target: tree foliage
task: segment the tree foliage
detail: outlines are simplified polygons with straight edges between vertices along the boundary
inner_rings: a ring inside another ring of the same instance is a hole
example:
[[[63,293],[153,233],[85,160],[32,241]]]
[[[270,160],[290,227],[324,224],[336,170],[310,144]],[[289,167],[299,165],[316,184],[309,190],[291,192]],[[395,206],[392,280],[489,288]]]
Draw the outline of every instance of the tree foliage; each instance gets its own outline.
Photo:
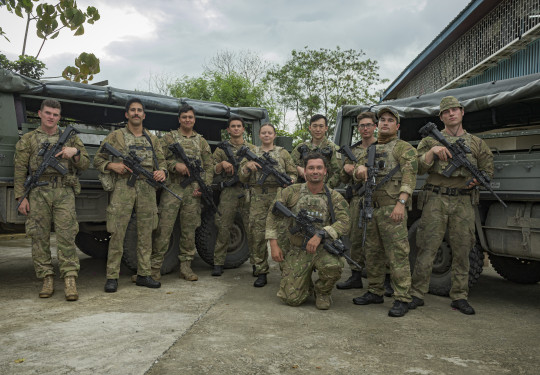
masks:
[[[44,45],[47,40],[57,38],[62,29],[70,29],[74,36],[83,35],[85,31],[84,28],[85,23],[92,24],[100,19],[100,15],[96,7],[90,6],[84,11],[78,7],[75,0],[59,0],[55,5],[39,0],[0,0],[0,7],[5,6],[8,12],[13,13],[26,20],[25,36],[23,42],[21,55],[18,61],[24,60],[27,71],[40,72],[39,77],[33,78],[40,78],[43,73],[44,64],[38,59]],[[99,60],[92,54],[83,53],[76,58],[75,65],[79,72],[75,74],[72,66],[65,69],[71,71],[73,77],[86,81],[100,70],[99,65]],[[28,55],[26,52],[27,41],[31,23],[35,21],[36,34],[42,41],[40,48],[34,57]],[[0,35],[9,40],[4,30],[0,26]],[[22,74],[26,74],[22,70],[13,69]]]
[[[70,66],[66,67],[62,74],[62,77],[67,80],[84,83],[88,83],[88,81],[92,80],[94,75],[100,73],[100,68],[99,59],[92,53],[88,53],[82,52],[80,56],[75,59],[75,66]]]
[[[39,79],[43,75],[46,65],[42,62],[34,57],[30,56],[22,55],[19,56],[18,60],[11,61],[4,55],[0,53],[0,67],[3,68],[19,72],[19,73],[34,79]]]
[[[300,50],[293,50],[290,57],[283,66],[278,66],[269,70],[266,79],[276,87],[279,101],[287,111],[293,112],[296,117],[296,129],[307,128],[309,119],[314,114],[321,113],[327,116],[331,134],[334,128],[338,109],[344,105],[355,104],[366,104],[375,102],[377,98],[374,87],[387,81],[379,78],[377,61],[365,58],[364,52],[360,50],[342,50],[339,46],[332,50],[324,48],[309,50],[307,46]]]

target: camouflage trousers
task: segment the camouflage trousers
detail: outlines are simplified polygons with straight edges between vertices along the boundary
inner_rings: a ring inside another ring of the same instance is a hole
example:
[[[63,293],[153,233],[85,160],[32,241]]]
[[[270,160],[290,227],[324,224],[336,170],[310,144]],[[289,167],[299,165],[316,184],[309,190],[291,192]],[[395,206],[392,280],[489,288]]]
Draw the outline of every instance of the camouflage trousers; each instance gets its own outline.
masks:
[[[375,208],[372,220],[368,222],[366,244],[366,262],[367,274],[369,285],[369,291],[380,296],[384,295],[384,282],[387,266],[389,266],[392,286],[394,290],[394,299],[404,302],[408,302],[412,301],[409,292],[411,284],[411,277],[409,259],[409,248],[407,224],[407,212],[405,211],[404,219],[398,223],[393,222],[390,216],[395,206],[390,205]]]
[[[250,193],[249,221],[248,232],[248,239],[250,251],[250,263],[255,266],[254,275],[265,274],[269,273],[267,240],[265,238],[266,219],[271,205],[276,196],[277,188],[270,188],[265,192],[260,188],[251,188]]]
[[[412,278],[411,294],[419,298],[424,298],[424,294],[428,292],[430,278],[435,257],[447,230],[448,230],[448,241],[452,251],[451,284],[450,296],[452,300],[467,299],[468,295],[469,263],[469,253],[475,242],[474,209],[469,195],[450,196],[431,193],[428,200],[424,205],[416,237],[417,255]]]
[[[159,206],[159,224],[154,234],[151,261],[152,268],[160,268],[163,262],[164,256],[168,249],[171,236],[177,217],[179,217],[180,223],[179,262],[191,261],[194,257],[196,252],[195,239],[195,230],[201,225],[201,201],[200,197],[194,197],[193,194],[195,183],[189,185],[183,189],[178,183],[174,183],[167,186],[183,199],[180,201],[170,194],[164,191],[161,196],[161,200]]]
[[[237,212],[240,212],[244,221],[248,218],[248,209],[249,205],[245,203],[244,189],[240,186],[233,186],[224,189],[221,193],[218,209],[221,215],[215,215],[215,223],[218,229],[218,231],[214,253],[214,265],[224,265],[228,247],[231,239],[231,232]]]
[[[54,187],[49,185],[35,188],[29,193],[30,210],[25,225],[26,233],[32,240],[32,258],[37,278],[43,278],[49,275],[54,275],[50,245],[51,222],[54,222],[57,244],[57,255],[61,277],[72,276],[77,277],[80,269],[79,259],[76,252],[75,239],[79,229],[75,209],[75,196],[72,187]]]
[[[127,186],[127,178],[119,178],[116,182],[115,188],[111,195],[110,201],[107,211],[107,229],[111,234],[108,253],[107,264],[107,279],[118,279],[123,251],[123,246],[127,228],[133,213],[135,213],[137,230],[137,274],[141,276],[147,276],[151,274],[150,267],[150,257],[152,249],[152,230],[156,228],[158,220],[157,215],[156,193],[155,189],[145,182],[141,180],[137,180],[134,187]]]
[[[317,250],[315,254],[309,254],[305,249],[294,246],[290,246],[284,258],[284,261],[280,263],[281,269],[281,277],[280,286],[277,296],[285,303],[292,306],[297,306],[303,303],[312,293],[314,288],[316,294],[323,295],[330,295],[333,288],[336,283],[340,279],[344,263],[340,257],[330,254],[320,246]],[[319,278],[314,284],[312,281],[312,274],[316,268]]]
[[[363,229],[358,228],[358,222],[360,217],[359,210],[361,199],[359,196],[353,196],[350,202],[349,208],[350,220],[351,225],[349,233],[349,238],[351,242],[351,258],[361,266],[365,269],[365,252],[362,246],[363,236]],[[349,263],[351,270],[357,271],[361,271],[361,269]]]

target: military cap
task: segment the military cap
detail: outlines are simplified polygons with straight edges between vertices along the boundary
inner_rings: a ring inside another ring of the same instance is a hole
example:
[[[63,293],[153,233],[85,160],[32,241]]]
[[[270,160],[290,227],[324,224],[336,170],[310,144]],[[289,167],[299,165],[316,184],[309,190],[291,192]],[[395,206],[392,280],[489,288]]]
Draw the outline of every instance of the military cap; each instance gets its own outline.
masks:
[[[440,107],[439,116],[443,113],[442,112],[451,108],[457,108],[455,107],[464,108],[461,104],[455,97],[451,96],[447,96],[442,99],[440,103]]]
[[[378,118],[380,118],[382,114],[387,112],[391,114],[395,117],[396,117],[398,125],[400,122],[400,117],[398,113],[394,108],[390,107],[384,107],[380,109],[379,108],[377,115]]]

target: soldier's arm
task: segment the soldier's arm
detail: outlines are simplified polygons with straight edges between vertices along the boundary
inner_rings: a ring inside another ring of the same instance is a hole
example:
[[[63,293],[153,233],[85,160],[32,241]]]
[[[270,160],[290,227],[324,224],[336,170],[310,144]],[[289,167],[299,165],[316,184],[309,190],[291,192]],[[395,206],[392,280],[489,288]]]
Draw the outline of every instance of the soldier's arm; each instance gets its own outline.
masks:
[[[350,225],[349,207],[347,201],[343,197],[343,196],[336,191],[332,190],[331,193],[331,197],[334,208],[334,210],[336,221],[332,224],[323,228],[332,238],[332,239],[336,239],[343,235],[348,234]]]
[[[424,137],[421,141],[418,146],[417,150],[418,168],[418,175],[422,175],[428,172],[431,167],[433,166],[434,162],[433,158],[430,158],[429,163],[426,159],[426,155],[437,142],[433,138],[429,137]]]
[[[204,175],[204,180],[206,185],[210,185],[212,184],[214,168],[214,160],[212,156],[211,149],[209,145],[205,139],[201,137],[201,158],[202,166],[205,172]]]
[[[20,198],[24,193],[24,183],[29,172],[28,169],[30,158],[32,153],[31,146],[29,140],[29,136],[25,135],[17,142],[15,147],[14,164],[14,193],[15,199]]]
[[[161,140],[157,136],[153,135],[151,137],[152,143],[156,157],[158,165],[159,170],[161,170],[168,173],[167,163],[166,162],[164,154],[163,147]]]
[[[295,166],[298,166],[303,167],[303,164],[300,157],[300,153],[298,150],[298,148],[304,143],[300,143],[302,144],[297,145],[292,151],[290,155],[292,159]]]
[[[117,149],[121,152],[123,151],[118,148],[117,142],[115,141],[116,137],[112,134],[115,132],[112,132],[103,140],[94,157],[93,164],[95,169],[102,173],[110,173],[110,171],[106,169],[107,165],[110,163],[109,159],[110,155],[106,152],[102,152],[102,148],[104,143],[109,143],[113,147]]]
[[[285,170],[287,174],[292,179],[293,183],[297,181],[298,178],[296,166],[291,156],[286,149],[282,149],[280,153],[280,155],[284,162],[285,168]]]
[[[227,158],[225,153],[221,148],[217,147],[214,152],[213,155],[214,169],[214,173],[217,175],[221,174],[223,170],[222,162],[226,160],[227,160]]]
[[[400,194],[405,193],[411,196],[416,185],[416,180],[418,169],[418,161],[416,149],[406,142],[400,142],[394,149],[394,157],[399,161],[402,178],[400,190]]]
[[[479,150],[477,157],[477,162],[479,170],[486,172],[490,178],[493,178],[494,172],[493,154],[488,146],[484,140],[478,138],[479,144],[478,146]]]
[[[73,139],[72,147],[74,147],[81,151],[79,158],[73,157],[70,161],[75,168],[81,171],[85,170],[89,167],[90,163],[90,159],[87,151],[83,143],[78,136],[75,135],[72,139]]]
[[[289,208],[287,201],[290,199],[292,190],[291,186],[290,186],[279,191],[276,195],[276,199],[272,203],[269,208],[266,221],[265,239],[269,240],[278,238],[279,224],[281,220],[286,220],[286,218],[279,214],[275,215],[273,211],[274,204],[278,201],[285,205],[285,206]]]

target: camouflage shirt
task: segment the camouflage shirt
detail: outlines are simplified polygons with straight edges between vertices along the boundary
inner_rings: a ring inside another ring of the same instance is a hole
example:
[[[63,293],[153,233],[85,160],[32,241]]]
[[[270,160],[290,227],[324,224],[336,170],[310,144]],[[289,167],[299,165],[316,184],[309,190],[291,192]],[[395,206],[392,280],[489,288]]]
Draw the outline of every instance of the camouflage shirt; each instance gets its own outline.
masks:
[[[362,160],[365,158],[366,154],[367,148],[364,148],[361,143],[358,143],[351,148],[351,150],[353,154],[356,158],[358,160]],[[343,183],[347,184],[351,182],[352,182],[352,175],[347,174],[343,168],[342,168],[340,172],[340,181]],[[347,157],[345,157],[344,161],[344,165],[348,165],[355,164],[355,162],[354,162]]]
[[[288,208],[296,214],[303,208],[319,211],[316,216],[322,219],[323,222],[315,225],[323,228],[334,240],[349,232],[350,220],[347,203],[343,196],[330,188],[330,194],[333,206],[336,221],[331,224],[331,216],[329,213],[328,199],[324,190],[316,194],[312,194],[307,187],[307,183],[301,184],[294,184],[278,192],[276,199],[270,207],[268,217],[267,215],[265,239],[277,239],[280,234],[279,232],[283,227],[280,223],[281,220],[289,220],[289,228],[295,225],[295,220],[292,218],[287,219],[279,214],[274,214],[272,210],[276,201],[283,203]],[[309,208],[309,198],[317,203]],[[307,196],[308,199],[303,199]]]
[[[297,178],[297,171],[290,154],[283,148],[279,146],[275,146],[269,152],[270,157],[279,163],[273,167],[281,173],[286,173],[294,182]],[[251,173],[251,171],[244,173],[244,166],[249,160],[245,158],[241,161],[239,176],[241,182],[248,183],[253,186],[258,184],[257,182],[261,175],[259,171],[255,173]],[[273,175],[269,175],[263,185],[278,185]],[[261,146],[257,146],[252,150],[257,156],[261,157],[264,153]]]
[[[60,136],[60,131],[59,127],[54,134],[50,135],[46,133],[39,127],[38,128],[23,135],[17,143],[15,148],[14,165],[14,196],[19,199],[24,193],[24,183],[28,174],[34,173],[41,164],[44,159],[38,154],[44,142],[48,142],[51,146],[57,143]],[[83,143],[77,135],[73,135],[66,143],[66,147],[74,147],[81,151],[79,161],[75,162],[73,158],[69,159],[58,158],[58,161],[62,164],[73,174],[88,169],[90,162],[89,157]],[[60,176],[61,174],[54,168],[48,167],[43,174],[42,177],[53,176]]]
[[[224,170],[219,174],[216,173],[216,169],[217,165],[223,161],[227,161],[228,159],[226,155],[224,150],[218,147],[217,146],[213,154],[214,164],[214,173],[216,176],[220,176],[224,181],[232,176],[226,174]],[[254,151],[255,146],[245,141],[241,144],[237,145],[229,141],[227,142],[231,145],[231,149],[236,158],[237,151],[243,146],[247,146],[251,151]],[[236,173],[239,171],[233,171]]]
[[[321,143],[317,146],[312,143],[312,141],[302,142],[295,147],[291,153],[292,160],[296,166],[304,167],[304,165],[299,148],[305,145],[311,151],[318,149],[324,152],[327,150],[332,152],[331,153],[330,159],[327,160],[328,166],[328,174],[326,180],[328,186],[333,188],[339,185],[339,174],[341,167],[341,154],[336,151],[340,148],[336,144],[324,137]]]
[[[177,129],[166,134],[161,138],[162,146],[166,158],[167,168],[171,174],[172,179],[178,178],[181,182],[185,177],[179,175],[175,168],[176,163],[183,163],[183,161],[178,158],[169,150],[168,146],[175,143],[179,143],[182,147],[189,158],[194,158],[200,160],[204,172],[201,177],[202,177],[206,185],[212,184],[214,163],[210,147],[204,137],[193,130],[191,136],[185,136]]]
[[[444,146],[430,136],[423,138],[418,147],[418,173],[423,174],[428,173],[427,184],[452,188],[466,188],[466,182],[472,178],[470,172],[463,167],[458,168],[449,178],[441,174],[448,165],[448,161],[442,161],[435,157],[430,164],[425,162],[425,155],[433,146]],[[483,140],[473,135],[466,132],[461,137],[450,136],[444,129],[442,133],[449,142],[453,143],[460,138],[464,139],[466,144],[471,150],[471,154],[467,154],[468,160],[480,170],[485,172],[492,178],[494,169],[492,152]]]

